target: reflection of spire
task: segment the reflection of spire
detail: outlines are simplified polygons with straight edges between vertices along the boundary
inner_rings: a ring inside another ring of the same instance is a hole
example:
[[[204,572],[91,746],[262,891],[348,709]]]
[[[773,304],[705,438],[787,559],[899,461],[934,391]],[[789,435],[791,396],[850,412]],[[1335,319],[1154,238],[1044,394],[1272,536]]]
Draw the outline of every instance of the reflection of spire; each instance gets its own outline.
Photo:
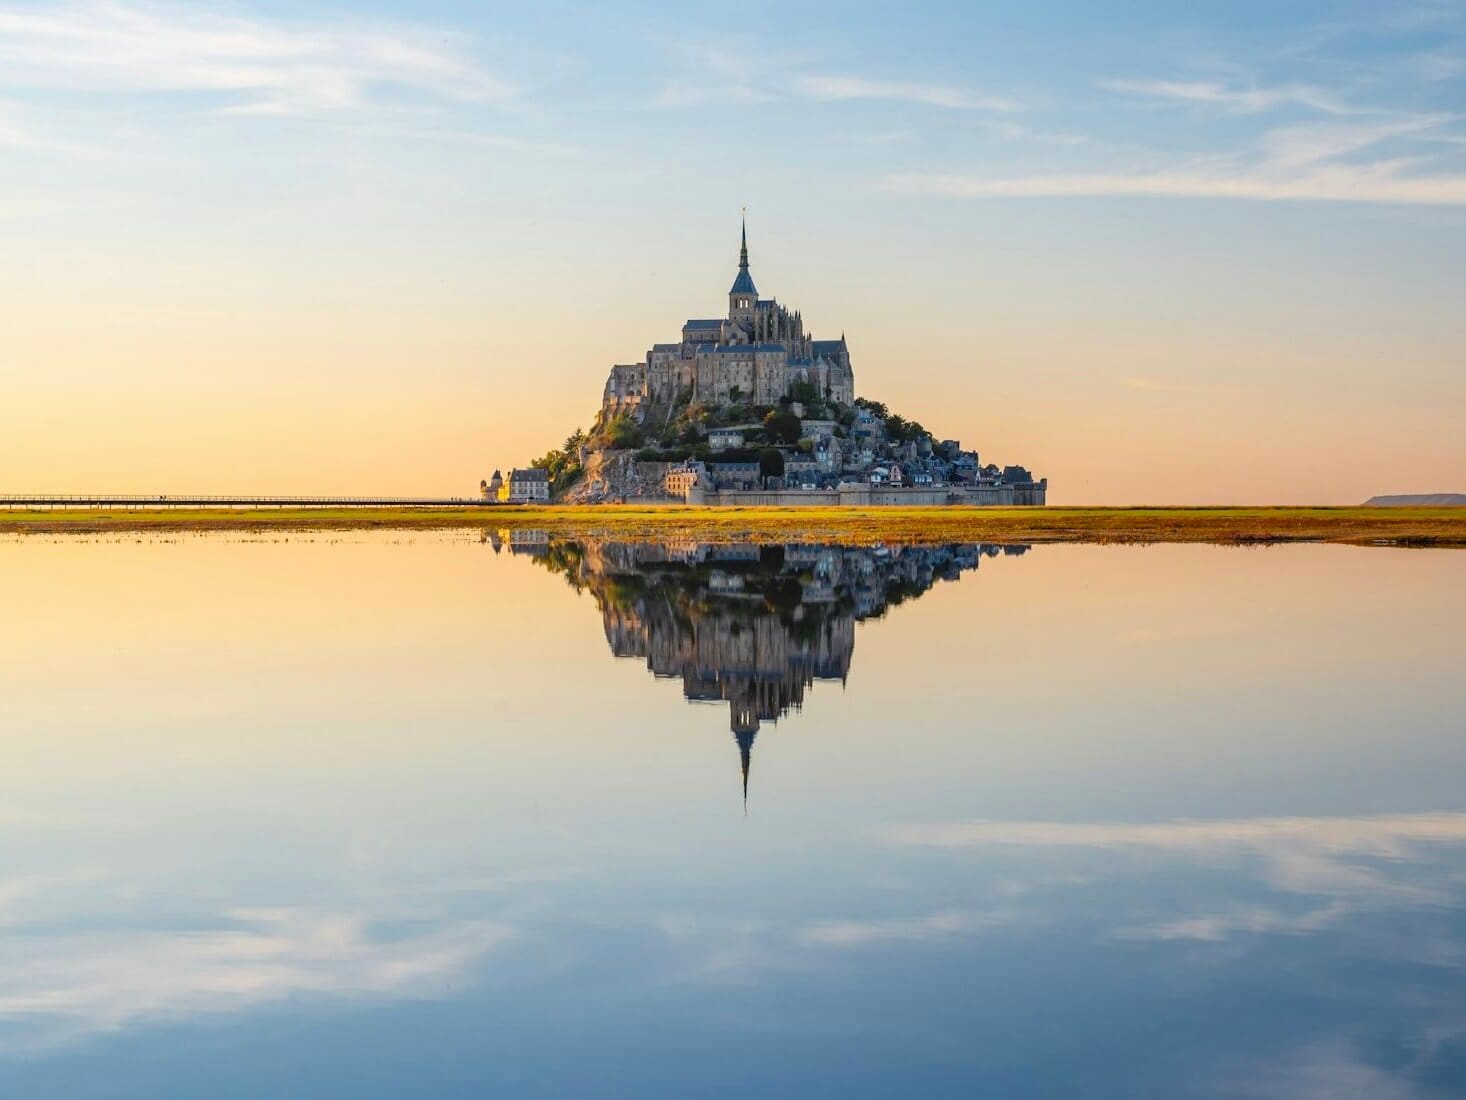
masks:
[[[807,689],[820,682],[848,683],[857,622],[882,617],[890,606],[922,594],[937,581],[955,579],[997,549],[980,544],[896,548],[836,547],[789,543],[774,555],[756,546],[629,542],[591,539],[571,543],[539,533],[532,545],[539,561],[592,593],[602,614],[607,641],[614,656],[642,658],[654,677],[678,680],[688,702],[723,704],[739,752],[745,814],[753,743],[764,722],[772,723],[803,706]],[[498,547],[501,538],[491,530],[489,539]]]
[[[739,747],[741,762],[744,810],[746,815],[747,809],[748,787],[751,758],[751,751],[756,735],[756,727],[752,730],[745,729],[735,731],[735,739]]]

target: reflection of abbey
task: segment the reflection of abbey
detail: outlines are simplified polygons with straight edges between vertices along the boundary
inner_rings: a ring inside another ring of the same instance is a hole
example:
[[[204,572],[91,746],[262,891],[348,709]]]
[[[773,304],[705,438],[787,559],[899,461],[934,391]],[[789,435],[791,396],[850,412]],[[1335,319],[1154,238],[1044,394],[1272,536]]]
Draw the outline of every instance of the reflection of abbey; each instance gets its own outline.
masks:
[[[681,679],[684,696],[691,702],[728,703],[731,729],[742,755],[745,791],[752,745],[759,728],[802,706],[806,689],[816,681],[845,681],[850,671],[857,621],[881,617],[889,606],[927,591],[938,579],[955,579],[1001,548],[976,544],[932,547],[856,548],[795,544],[772,546],[566,541],[523,530],[490,537],[497,549],[506,542],[512,552],[529,554],[594,597],[602,614],[607,641],[614,656],[643,659],[654,676]],[[1020,554],[1026,547],[1007,547],[1003,552]]]
[[[794,394],[801,384],[828,401],[843,405],[853,402],[855,394],[849,353],[843,334],[839,340],[814,340],[805,330],[802,316],[772,299],[760,299],[749,270],[746,226],[743,232],[738,273],[729,292],[727,318],[689,320],[683,325],[680,341],[654,344],[640,363],[613,366],[606,386],[602,409],[610,415],[636,410],[644,404],[672,405],[692,401],[712,405],[740,404],[773,405]]]

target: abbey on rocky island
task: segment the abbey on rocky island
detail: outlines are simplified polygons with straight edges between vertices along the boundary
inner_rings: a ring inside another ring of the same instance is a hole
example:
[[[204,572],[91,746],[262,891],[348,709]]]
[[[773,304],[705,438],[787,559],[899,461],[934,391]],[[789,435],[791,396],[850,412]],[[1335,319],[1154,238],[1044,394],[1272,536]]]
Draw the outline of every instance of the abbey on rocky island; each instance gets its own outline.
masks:
[[[715,405],[749,403],[768,406],[794,394],[801,383],[825,400],[838,405],[852,404],[855,394],[849,351],[843,333],[839,340],[815,340],[805,329],[801,314],[770,298],[761,300],[749,270],[746,224],[743,229],[738,273],[729,291],[727,318],[690,319],[683,325],[679,342],[653,344],[642,362],[612,366],[603,397],[603,415],[635,414],[644,405],[668,406],[692,401]]]
[[[759,294],[750,271],[745,223],[726,318],[687,320],[678,342],[653,344],[641,362],[613,366],[589,432],[576,431],[528,468],[479,484],[484,497],[515,504],[554,500],[572,504],[656,500],[744,506],[1043,505],[1048,483],[1020,465],[981,464],[978,453],[952,438],[937,439],[917,421],[900,416],[880,402],[857,396],[847,339],[815,340],[799,312]]]

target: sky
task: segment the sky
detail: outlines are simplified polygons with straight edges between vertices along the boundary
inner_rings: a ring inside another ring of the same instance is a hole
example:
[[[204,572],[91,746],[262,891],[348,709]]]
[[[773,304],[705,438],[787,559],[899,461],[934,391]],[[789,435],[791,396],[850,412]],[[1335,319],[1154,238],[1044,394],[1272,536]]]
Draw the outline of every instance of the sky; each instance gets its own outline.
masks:
[[[747,208],[752,272],[762,294],[799,309],[817,338],[848,336],[858,391],[1001,464],[1022,463],[1050,479],[1050,503],[1354,503],[1379,492],[1466,492],[1466,2],[1347,4],[620,4],[0,3],[0,492],[474,493],[481,477],[538,456],[593,419],[608,368],[677,335],[685,318],[721,315],[736,267],[740,210]]]

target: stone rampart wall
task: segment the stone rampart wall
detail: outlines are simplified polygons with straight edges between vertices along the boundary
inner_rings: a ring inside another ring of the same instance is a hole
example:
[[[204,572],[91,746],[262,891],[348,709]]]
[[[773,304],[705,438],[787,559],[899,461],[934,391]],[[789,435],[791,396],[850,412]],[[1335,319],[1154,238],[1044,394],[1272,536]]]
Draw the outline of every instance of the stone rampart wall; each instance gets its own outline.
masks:
[[[839,490],[745,490],[707,491],[696,489],[689,496],[688,503],[722,506],[758,507],[823,506],[871,507],[878,506],[914,507],[955,505],[978,506],[1045,505],[1046,483],[1030,487],[998,486],[933,488],[861,486],[849,487]]]

